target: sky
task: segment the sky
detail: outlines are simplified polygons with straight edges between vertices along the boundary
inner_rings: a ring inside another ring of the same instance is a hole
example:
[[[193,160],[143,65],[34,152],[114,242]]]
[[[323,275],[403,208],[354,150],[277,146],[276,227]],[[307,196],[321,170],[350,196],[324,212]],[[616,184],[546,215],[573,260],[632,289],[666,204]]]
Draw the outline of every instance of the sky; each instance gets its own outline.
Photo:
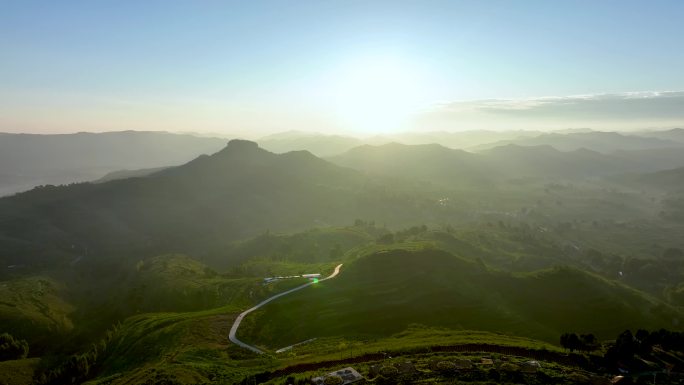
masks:
[[[577,0],[473,1],[324,1],[172,1],[66,1],[0,0],[0,132],[64,133],[82,131],[143,130],[231,134],[254,137],[290,130],[370,135],[408,130],[541,129],[588,128],[610,130],[628,130],[684,127],[684,1]]]

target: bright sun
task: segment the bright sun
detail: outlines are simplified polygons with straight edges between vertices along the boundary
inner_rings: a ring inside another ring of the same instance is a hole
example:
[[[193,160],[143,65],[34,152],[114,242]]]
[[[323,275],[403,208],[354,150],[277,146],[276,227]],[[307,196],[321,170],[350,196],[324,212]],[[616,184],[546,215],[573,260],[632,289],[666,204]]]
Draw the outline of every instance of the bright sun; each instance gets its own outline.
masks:
[[[420,106],[420,101],[423,95],[423,84],[420,71],[406,61],[391,57],[373,57],[348,63],[340,67],[334,79],[331,100],[338,123],[351,130],[369,134],[390,132],[399,130]]]

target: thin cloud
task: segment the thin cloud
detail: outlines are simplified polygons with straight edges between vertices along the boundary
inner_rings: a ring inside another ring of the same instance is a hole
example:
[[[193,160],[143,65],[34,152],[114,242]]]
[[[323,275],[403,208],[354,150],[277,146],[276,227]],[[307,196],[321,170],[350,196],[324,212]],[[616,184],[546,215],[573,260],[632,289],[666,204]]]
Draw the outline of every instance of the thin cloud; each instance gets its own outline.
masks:
[[[554,128],[589,124],[598,128],[609,126],[615,128],[657,127],[684,125],[684,91],[650,91],[642,92],[614,93],[565,96],[554,96],[520,99],[495,99],[447,102],[436,105],[425,113],[422,120],[423,125],[431,123],[470,125],[506,128],[507,123],[512,129],[521,126],[540,128]]]

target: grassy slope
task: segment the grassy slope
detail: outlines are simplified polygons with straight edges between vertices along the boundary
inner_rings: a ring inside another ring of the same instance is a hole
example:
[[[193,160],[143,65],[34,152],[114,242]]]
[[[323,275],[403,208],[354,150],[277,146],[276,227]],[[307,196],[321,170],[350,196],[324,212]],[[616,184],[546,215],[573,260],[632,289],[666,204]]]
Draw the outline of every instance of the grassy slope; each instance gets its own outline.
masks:
[[[31,383],[36,369],[40,361],[38,358],[30,358],[28,359],[14,360],[4,361],[0,362],[0,384],[7,385],[25,385]]]
[[[443,327],[503,332],[555,342],[560,334],[566,331],[593,332],[602,337],[611,337],[628,327],[641,328],[673,327],[672,319],[682,317],[679,312],[632,289],[574,269],[553,269],[525,275],[513,275],[490,271],[483,266],[438,250],[407,251],[396,249],[364,257],[346,267],[339,278],[287,297],[270,305],[248,319],[239,336],[248,341],[271,347],[279,347],[309,338],[342,335],[364,338],[390,335],[404,329],[413,322]]]
[[[333,258],[340,258],[343,253],[369,241],[371,237],[365,230],[357,228],[313,229],[304,233],[292,235],[265,235],[235,244],[225,252],[225,260],[245,261],[227,274],[219,274],[200,261],[181,254],[168,254],[144,259],[124,258],[117,261],[104,261],[85,259],[77,264],[39,274],[0,281],[0,321],[3,332],[9,332],[30,342],[32,352],[42,352],[41,346],[65,346],[64,340],[68,341],[70,348],[78,348],[77,344],[95,339],[114,322],[135,314],[155,312],[188,312],[216,308],[229,304],[246,307],[289,286],[301,283],[295,279],[268,286],[261,285],[261,278],[268,276],[323,272],[331,271],[334,264]]]
[[[161,373],[168,374],[182,382],[194,383],[206,380],[211,375],[215,376],[225,372],[237,375],[241,373],[231,362],[231,353],[227,352],[228,344],[227,335],[234,316],[239,309],[229,306],[208,311],[184,313],[160,313],[140,315],[127,319],[118,330],[107,352],[107,358],[101,364],[101,379],[113,380],[112,384],[138,382],[145,378],[153,378]],[[220,367],[222,363],[226,366]]]
[[[370,234],[375,229],[368,229],[361,227],[341,227],[337,228],[318,228],[299,233],[287,235],[273,234],[269,232],[248,240],[234,243],[227,247],[222,258],[209,262],[213,266],[228,266],[229,261],[244,261],[239,266],[232,267],[232,273],[241,276],[266,276],[280,274],[293,274],[306,267],[311,268],[321,265],[327,266],[338,260],[349,250],[369,242],[375,238]]]
[[[51,335],[64,333],[74,329],[70,314],[75,307],[62,298],[64,289],[62,285],[50,278],[43,276],[31,276],[0,282],[0,316],[3,331],[8,331],[19,338],[26,339],[31,343],[40,343],[50,338]]]
[[[256,373],[305,363],[335,360],[352,354],[356,356],[361,354],[383,352],[405,352],[414,348],[454,344],[481,343],[525,347],[534,349],[559,350],[555,346],[536,340],[478,331],[457,331],[412,325],[406,330],[386,338],[362,341],[345,339],[340,337],[320,339],[310,344],[300,346],[287,353],[274,356],[258,356],[228,343],[226,336],[236,310],[229,307],[209,311],[177,314],[151,314],[134,317],[126,321],[120,328],[108,353],[110,358],[103,362],[99,376],[88,383],[95,384],[113,384],[141,383],[172,379],[178,383],[200,383],[204,381],[215,381],[219,383],[233,383]]]
[[[250,284],[245,283],[244,289],[250,288],[251,301],[246,293],[232,304],[208,310],[176,313],[149,313],[129,317],[116,331],[114,337],[105,354],[106,358],[99,363],[99,382],[116,384],[145,382],[150,379],[157,381],[167,378],[172,378],[182,383],[196,383],[211,379],[224,381],[230,383],[247,375],[251,367],[256,371],[263,370],[270,360],[258,357],[228,342],[228,332],[237,314],[254,303],[303,282],[296,280],[289,280],[266,286],[260,285],[252,279]]]

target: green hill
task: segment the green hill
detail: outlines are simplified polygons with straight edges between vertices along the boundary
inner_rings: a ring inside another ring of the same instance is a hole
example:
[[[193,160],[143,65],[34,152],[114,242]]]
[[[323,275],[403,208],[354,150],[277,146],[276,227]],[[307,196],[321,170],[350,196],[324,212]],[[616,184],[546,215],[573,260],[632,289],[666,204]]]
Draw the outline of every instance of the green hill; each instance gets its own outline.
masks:
[[[31,276],[29,277],[17,278],[0,283],[0,317],[3,332],[9,332],[13,335],[26,340],[30,343],[32,348],[44,346],[47,341],[54,341],[56,336],[63,335],[71,331],[74,327],[72,319],[72,314],[75,309],[74,305],[67,300],[64,285],[51,278],[43,276]]]
[[[647,190],[680,193],[684,192],[684,167],[650,173],[634,174],[623,176],[615,179],[630,186]]]
[[[229,262],[233,262],[231,274],[239,276],[266,276],[295,274],[296,270],[304,266],[316,267],[321,266],[329,266],[341,259],[346,252],[374,240],[375,233],[381,229],[354,227],[341,227],[339,228],[318,228],[294,234],[275,234],[268,232],[247,240],[236,242],[223,249],[223,254],[214,260],[206,262],[212,266],[227,267]],[[241,261],[239,265],[235,266],[235,261]]]
[[[549,145],[525,146],[510,144],[481,152],[485,157],[486,163],[510,177],[540,177],[560,179],[579,179],[591,177],[610,175],[621,172],[629,168],[638,166],[592,150],[582,149],[567,151],[560,151]]]
[[[378,146],[365,145],[354,148],[340,155],[328,159],[339,165],[352,168],[375,175],[386,175],[397,177],[410,178],[442,185],[461,186],[479,186],[488,184],[499,174],[483,162],[482,156],[461,150],[447,148],[437,144],[405,145],[397,143],[391,143]]]
[[[342,335],[365,338],[383,336],[403,330],[412,322],[434,326],[501,332],[555,342],[560,334],[568,330],[592,332],[605,338],[629,327],[673,327],[673,321],[681,318],[680,312],[637,291],[579,270],[560,268],[519,275],[490,271],[483,265],[467,261],[440,250],[429,249],[410,251],[398,249],[383,251],[363,257],[345,267],[340,277],[270,304],[246,322],[238,335],[244,340],[271,347],[277,347],[314,337]]]
[[[482,188],[503,181],[520,178],[541,178],[561,180],[577,180],[607,176],[636,170],[651,171],[678,165],[683,157],[674,155],[660,159],[641,158],[638,151],[629,151],[618,156],[606,154],[584,148],[561,151],[549,145],[529,145],[507,144],[474,153],[444,147],[437,144],[409,145],[391,143],[378,146],[365,145],[354,148],[342,154],[329,158],[333,163],[372,174],[408,178],[432,183],[438,186]]]

